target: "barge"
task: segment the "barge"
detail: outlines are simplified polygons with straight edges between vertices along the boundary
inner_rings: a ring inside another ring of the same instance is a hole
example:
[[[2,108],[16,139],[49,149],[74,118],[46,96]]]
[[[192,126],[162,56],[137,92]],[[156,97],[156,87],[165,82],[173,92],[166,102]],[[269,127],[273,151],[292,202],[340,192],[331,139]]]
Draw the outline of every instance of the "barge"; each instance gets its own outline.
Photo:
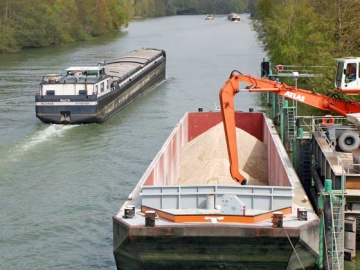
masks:
[[[164,80],[166,73],[166,55],[165,51],[156,49],[140,49],[125,53],[118,57],[110,61],[106,61],[95,66],[84,66],[70,67],[66,69],[64,74],[48,74],[43,77],[41,81],[39,91],[35,96],[36,117],[45,123],[66,124],[97,123],[103,122],[125,107],[127,105],[151,89],[151,87]]]
[[[230,179],[229,164],[228,159],[225,165],[216,155],[218,142],[227,159],[225,138],[221,112],[189,112],[183,116],[120,209],[113,217],[113,251],[117,269],[292,269],[314,269],[319,253],[319,219],[309,201],[272,121],[262,113],[250,112],[234,112],[236,129],[242,132],[238,139],[244,143],[239,142],[239,162],[242,173],[247,179],[247,185],[243,185]],[[220,126],[223,137],[214,137],[214,131]],[[217,168],[221,173],[215,176]],[[254,181],[255,177],[263,181]],[[242,156],[246,151],[249,156]]]

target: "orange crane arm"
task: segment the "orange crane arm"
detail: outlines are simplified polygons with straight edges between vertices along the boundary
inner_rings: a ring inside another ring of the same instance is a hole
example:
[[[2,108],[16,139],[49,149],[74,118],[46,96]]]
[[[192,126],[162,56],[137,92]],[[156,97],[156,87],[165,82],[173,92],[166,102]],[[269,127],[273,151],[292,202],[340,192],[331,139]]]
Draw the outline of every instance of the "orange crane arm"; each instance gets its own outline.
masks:
[[[230,173],[232,177],[235,181],[239,182],[244,185],[246,184],[246,179],[239,173],[238,158],[236,136],[235,113],[234,108],[234,97],[238,91],[238,82],[230,77],[225,83],[221,89],[219,94],[220,100],[220,104],[223,121],[228,152],[229,159],[230,163]]]
[[[238,157],[236,137],[235,111],[234,106],[234,96],[240,91],[239,88],[240,83],[245,83],[246,85],[245,90],[251,92],[272,92],[285,97],[325,111],[331,111],[344,116],[350,113],[356,113],[360,112],[360,104],[355,102],[349,102],[332,97],[314,93],[310,91],[293,87],[280,82],[249,75],[244,75],[237,71],[233,71],[228,79],[222,87],[219,94],[220,100],[220,104],[224,127],[230,165],[230,173],[233,179],[243,184],[247,184],[245,178],[240,174],[238,164]]]
[[[350,113],[356,113],[360,112],[360,104],[356,102],[350,102],[339,99],[333,97],[315,93],[311,91],[298,88],[284,84],[284,83],[267,79],[253,76],[249,75],[244,75],[236,71],[232,73],[229,79],[232,85],[237,88],[236,92],[239,92],[239,83],[241,82],[248,85],[244,88],[250,92],[273,92],[277,94],[285,97],[316,108],[327,111],[331,111],[341,115],[345,116]]]

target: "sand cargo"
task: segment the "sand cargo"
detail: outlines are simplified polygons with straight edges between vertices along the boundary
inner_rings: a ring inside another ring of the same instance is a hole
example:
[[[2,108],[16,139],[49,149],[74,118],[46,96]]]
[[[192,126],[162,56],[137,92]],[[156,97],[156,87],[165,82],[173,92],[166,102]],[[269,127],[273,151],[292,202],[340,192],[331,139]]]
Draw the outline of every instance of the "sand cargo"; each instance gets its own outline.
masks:
[[[319,220],[310,203],[271,120],[262,113],[235,112],[239,152],[239,168],[248,181],[247,185],[241,185],[231,179],[227,157],[225,140],[222,127],[222,117],[220,112],[194,112],[185,114],[179,122],[117,214],[113,218],[113,248],[117,269],[314,269],[318,255],[319,231]]]

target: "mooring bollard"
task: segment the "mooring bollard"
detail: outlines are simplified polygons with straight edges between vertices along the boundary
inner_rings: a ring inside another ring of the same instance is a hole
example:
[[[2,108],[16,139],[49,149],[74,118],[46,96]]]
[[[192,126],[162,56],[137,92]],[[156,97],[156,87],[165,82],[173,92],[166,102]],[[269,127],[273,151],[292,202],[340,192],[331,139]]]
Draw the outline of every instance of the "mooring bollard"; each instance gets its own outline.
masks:
[[[135,206],[133,205],[128,205],[124,210],[124,218],[129,219],[129,218],[133,218],[135,215]]]
[[[274,212],[273,215],[273,220],[272,218],[273,226],[271,227],[276,228],[282,228],[283,226],[283,213],[281,212]]]
[[[145,214],[145,226],[149,227],[153,227],[155,226],[155,222],[156,212],[154,211],[146,211]]]
[[[305,208],[298,208],[297,211],[297,218],[300,220],[307,220],[307,209]]]

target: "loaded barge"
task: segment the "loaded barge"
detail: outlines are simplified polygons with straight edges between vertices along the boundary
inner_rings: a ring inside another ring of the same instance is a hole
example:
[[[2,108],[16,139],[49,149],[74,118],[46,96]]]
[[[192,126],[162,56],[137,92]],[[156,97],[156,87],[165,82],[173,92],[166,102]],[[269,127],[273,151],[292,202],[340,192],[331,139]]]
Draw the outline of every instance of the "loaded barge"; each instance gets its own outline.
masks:
[[[95,66],[86,66],[70,67],[66,69],[64,74],[48,74],[43,77],[41,81],[39,91],[35,96],[36,117],[45,123],[66,124],[95,123],[100,123],[105,121],[137,98],[151,89],[151,87],[164,80],[166,73],[166,55],[165,51],[156,49],[141,49],[125,53],[118,57],[110,61],[106,61]]]
[[[239,156],[240,170],[247,180],[247,185],[242,185],[231,178],[226,148],[227,137],[224,133],[222,113],[218,112],[192,112],[186,114],[176,126],[119,211],[113,218],[113,250],[117,269],[314,269],[319,253],[319,219],[314,211],[271,120],[262,113],[233,112],[237,131],[242,132],[238,137],[238,145],[242,150]],[[220,127],[221,133],[214,133]],[[222,156],[216,156],[217,152],[221,152]],[[221,161],[224,156],[228,162]],[[219,138],[213,134],[221,134]]]
[[[300,77],[309,77],[314,75],[290,69],[292,73],[286,73],[286,66],[280,65],[276,66],[277,75],[272,72],[270,63],[263,61],[261,78],[233,71],[220,92],[221,112],[206,112],[188,113],[182,118],[119,211],[113,218],[114,236],[114,255],[118,269],[299,269],[344,269],[347,263],[343,260],[354,261],[356,256],[357,221],[360,211],[360,131],[360,103],[323,95],[284,84],[274,78],[291,77],[296,81]],[[273,121],[262,113],[234,112],[234,94],[244,91],[266,93],[267,104],[272,104],[272,117],[280,126],[276,128]],[[346,76],[349,65],[360,69],[357,58],[339,58],[335,85],[337,91],[352,94],[360,92],[358,78],[351,82]],[[322,117],[297,116],[297,102],[341,115],[335,116],[328,114]],[[228,153],[225,167],[217,144],[221,143]],[[223,125],[225,138],[215,137],[213,131],[219,125]],[[288,152],[292,152],[293,160],[289,159]],[[261,143],[255,143],[251,136]],[[230,174],[228,168],[230,162]]]

